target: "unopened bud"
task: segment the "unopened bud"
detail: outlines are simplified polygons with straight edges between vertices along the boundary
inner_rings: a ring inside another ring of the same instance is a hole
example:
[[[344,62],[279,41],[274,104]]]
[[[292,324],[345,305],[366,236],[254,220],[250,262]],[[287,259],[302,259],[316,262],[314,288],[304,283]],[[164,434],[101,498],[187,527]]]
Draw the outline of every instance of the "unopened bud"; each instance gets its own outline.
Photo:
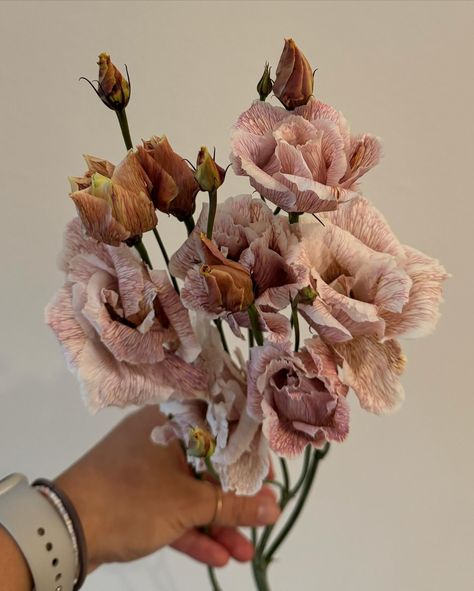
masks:
[[[297,299],[298,303],[305,305],[312,305],[314,301],[318,296],[318,292],[310,286],[307,286],[301,289],[300,289],[297,295]]]
[[[288,110],[292,110],[299,106],[306,104],[313,93],[314,80],[312,68],[304,55],[296,45],[293,39],[285,39],[285,45],[277,67],[275,82],[273,87],[273,91],[275,95]]]
[[[208,458],[212,456],[216,447],[215,439],[210,432],[199,427],[193,427],[189,429],[188,437],[189,439],[187,450],[188,455],[201,458]]]
[[[116,111],[120,111],[124,110],[128,103],[130,98],[130,86],[129,81],[125,79],[121,73],[110,60],[110,56],[106,53],[101,53],[98,58],[99,74],[97,93],[105,105],[111,109]]]
[[[214,159],[210,154],[206,147],[202,146],[197,156],[196,170],[194,176],[202,191],[207,192],[216,191],[221,186],[224,181],[226,172],[223,168],[217,165]]]
[[[273,86],[273,82],[271,78],[271,68],[266,61],[263,74],[260,80],[257,85],[257,90],[259,94],[261,101],[265,101],[270,94],[272,90]]]

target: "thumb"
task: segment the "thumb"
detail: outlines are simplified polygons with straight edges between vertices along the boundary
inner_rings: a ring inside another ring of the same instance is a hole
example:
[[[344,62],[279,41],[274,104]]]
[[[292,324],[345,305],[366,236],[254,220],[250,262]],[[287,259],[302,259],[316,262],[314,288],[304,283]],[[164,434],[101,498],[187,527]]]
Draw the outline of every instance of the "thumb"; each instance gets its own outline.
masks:
[[[196,517],[200,519],[196,526],[207,525],[228,526],[232,527],[239,526],[261,526],[273,524],[278,518],[280,514],[280,509],[273,495],[263,488],[256,496],[240,496],[233,493],[223,493],[221,488],[209,482],[199,482],[201,495],[203,500],[202,509]]]

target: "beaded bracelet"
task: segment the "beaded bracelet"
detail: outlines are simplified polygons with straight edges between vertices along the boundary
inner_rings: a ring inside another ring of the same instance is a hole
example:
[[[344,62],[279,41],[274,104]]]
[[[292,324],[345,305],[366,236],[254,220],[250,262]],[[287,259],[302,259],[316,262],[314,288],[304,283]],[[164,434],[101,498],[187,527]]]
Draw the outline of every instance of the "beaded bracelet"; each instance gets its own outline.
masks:
[[[61,490],[52,482],[46,479],[41,478],[34,481],[32,485],[47,498],[55,507],[61,516],[70,535],[76,560],[76,571],[73,591],[78,591],[82,586],[85,580],[87,572],[87,548],[83,528],[79,517],[72,503],[65,493]]]

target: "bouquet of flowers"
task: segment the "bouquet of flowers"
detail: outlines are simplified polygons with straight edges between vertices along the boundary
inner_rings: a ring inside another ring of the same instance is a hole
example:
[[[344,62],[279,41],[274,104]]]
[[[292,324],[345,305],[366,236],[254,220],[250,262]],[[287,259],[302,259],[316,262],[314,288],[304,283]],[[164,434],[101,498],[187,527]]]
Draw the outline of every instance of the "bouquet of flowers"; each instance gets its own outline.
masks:
[[[310,491],[319,463],[327,453],[331,442],[343,442],[349,433],[348,393],[354,392],[363,408],[379,415],[397,410],[404,396],[400,378],[406,362],[397,338],[423,336],[435,328],[446,272],[436,260],[398,241],[381,213],[360,192],[359,179],[381,160],[380,139],[368,133],[353,135],[342,113],[313,96],[314,71],[292,39],[286,39],[273,81],[268,62],[257,88],[259,98],[236,119],[231,138],[231,166],[235,174],[247,176],[254,192],[217,201],[228,172],[204,146],[199,149],[195,166],[174,151],[166,136],[155,136],[134,148],[125,112],[130,96],[130,80],[122,75],[105,52],[99,56],[99,78],[94,89],[104,104],[116,112],[127,150],[119,165],[97,157],[85,155],[87,170],[82,176],[70,178],[72,199],[79,215],[68,224],[59,264],[67,279],[47,309],[46,319],[60,341],[69,367],[79,380],[86,403],[94,411],[103,407],[158,404],[169,419],[150,434],[158,445],[179,438],[197,476],[205,471],[225,489],[243,495],[255,494],[269,478],[271,453],[278,455],[282,479],[270,481],[279,488],[281,509],[290,506],[287,519],[278,532],[272,526],[252,533],[256,550],[252,568],[258,590],[270,589],[266,570],[299,516]],[[188,236],[170,259],[157,227],[158,215],[171,215],[184,224]],[[143,236],[152,231],[160,247],[165,269],[154,269]],[[292,484],[286,459],[303,456],[301,476]],[[247,342],[243,350],[231,351],[227,341],[232,335]],[[266,102],[272,92],[282,107]],[[220,588],[211,569],[212,588]],[[304,322],[307,339],[299,335]],[[194,220],[197,201],[201,212]]]

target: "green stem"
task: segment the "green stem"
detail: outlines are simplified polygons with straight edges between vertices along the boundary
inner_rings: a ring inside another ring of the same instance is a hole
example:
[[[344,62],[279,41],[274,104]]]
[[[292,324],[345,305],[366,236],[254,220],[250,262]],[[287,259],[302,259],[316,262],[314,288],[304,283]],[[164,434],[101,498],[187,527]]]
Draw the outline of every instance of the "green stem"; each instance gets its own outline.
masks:
[[[248,309],[248,313],[252,331],[257,345],[262,346],[264,342],[263,336],[259,324],[259,317],[258,310],[252,302]]]
[[[300,476],[298,480],[289,493],[292,499],[297,494],[304,482],[311,457],[311,453],[312,449],[310,445],[307,445],[305,449],[303,463],[301,472]]]
[[[208,214],[207,233],[207,237],[210,241],[212,238],[212,234],[217,205],[217,190],[215,189],[208,193],[209,195],[209,210]]]
[[[273,212],[273,215],[277,215],[281,210],[281,207],[276,207]]]
[[[217,578],[215,572],[214,567],[208,566],[207,569],[212,588],[213,591],[222,591],[222,590],[217,580]]]
[[[192,214],[184,219],[184,223],[186,227],[188,235],[189,236],[194,229],[195,228],[195,224]]]
[[[292,322],[295,334],[295,338],[294,351],[298,352],[300,344],[300,333],[299,320],[297,306],[297,300],[296,298],[291,302],[292,318]]]
[[[223,328],[221,319],[217,319],[213,321],[219,332],[220,337],[224,350],[229,354],[230,354]]]
[[[290,479],[288,467],[286,460],[284,458],[280,457],[279,459],[283,477],[283,484],[284,490],[288,493],[290,489]]]
[[[122,134],[127,150],[133,149],[133,144],[131,138],[125,108],[121,111],[115,111],[118,119]]]
[[[270,563],[275,553],[291,531],[301,513],[310,491],[315,478],[319,462],[326,454],[328,445],[327,443],[326,449],[322,451],[318,450],[314,451],[304,483],[301,489],[300,495],[294,508],[293,509],[287,522],[269,548],[265,555],[265,561],[268,565]]]
[[[294,212],[289,212],[288,215],[289,220],[290,224],[298,223],[299,219],[300,213]]]
[[[251,329],[250,330],[249,328],[248,333],[249,349],[251,349],[254,345],[254,338],[253,333]]]
[[[271,591],[270,588],[267,577],[267,564],[262,558],[259,560],[252,560],[252,569],[256,586],[259,591]]]
[[[146,248],[141,238],[140,238],[138,242],[134,245],[139,254],[143,261],[147,264],[150,269],[153,269],[151,261]]]
[[[219,476],[215,470],[211,460],[209,457],[205,457],[205,464],[208,472],[211,477],[218,482],[220,481]]]
[[[170,261],[165,247],[160,235],[158,231],[155,226],[153,229],[153,233],[156,239],[160,249],[162,255],[169,272],[169,263]],[[172,283],[175,289],[178,294],[180,293],[178,285],[175,277],[169,273]]]

